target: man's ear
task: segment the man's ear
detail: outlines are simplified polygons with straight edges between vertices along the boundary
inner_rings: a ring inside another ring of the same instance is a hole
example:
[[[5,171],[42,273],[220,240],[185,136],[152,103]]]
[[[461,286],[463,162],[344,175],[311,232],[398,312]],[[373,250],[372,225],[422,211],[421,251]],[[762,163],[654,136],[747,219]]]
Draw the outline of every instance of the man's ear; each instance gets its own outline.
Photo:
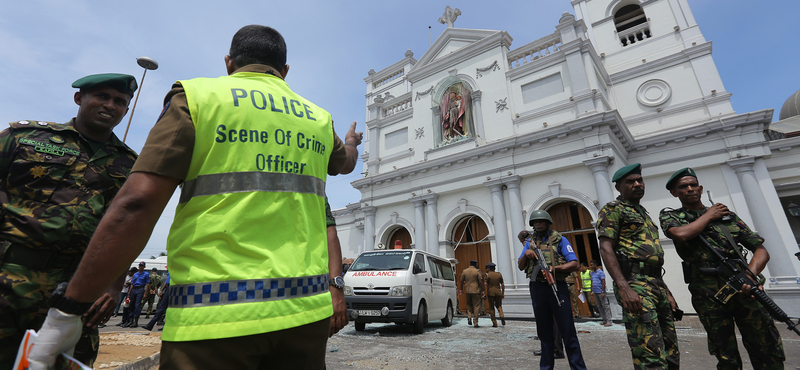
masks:
[[[286,64],[281,72],[282,74],[283,79],[285,80],[289,70],[289,66],[290,65]]]
[[[238,69],[233,60],[228,54],[224,57],[226,68],[226,70],[228,74],[229,75],[233,74],[233,72],[237,69]]]
[[[83,95],[80,91],[74,93],[74,102],[79,106],[80,106],[82,101]]]
[[[679,196],[676,194],[676,190],[675,187],[672,187],[669,191],[672,196],[677,198]]]

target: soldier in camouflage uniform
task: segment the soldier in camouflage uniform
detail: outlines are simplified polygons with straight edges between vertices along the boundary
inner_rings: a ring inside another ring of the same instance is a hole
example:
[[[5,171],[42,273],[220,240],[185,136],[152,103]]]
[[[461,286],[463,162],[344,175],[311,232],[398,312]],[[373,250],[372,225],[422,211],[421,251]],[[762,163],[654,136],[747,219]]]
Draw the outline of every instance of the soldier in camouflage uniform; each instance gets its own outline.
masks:
[[[620,195],[616,200],[608,203],[599,212],[597,226],[601,253],[609,273],[614,280],[614,293],[623,309],[623,317],[635,369],[679,369],[679,353],[672,313],[678,307],[661,276],[664,253],[659,241],[658,228],[638,201],[644,196],[644,182],[641,175],[641,166],[637,163],[620,168],[612,178]]]
[[[678,209],[665,208],[660,214],[661,229],[674,241],[677,252],[683,261],[684,275],[689,282],[689,289],[692,295],[692,303],[708,335],[708,351],[718,359],[718,369],[741,369],[742,365],[735,334],[734,321],[742,336],[742,342],[749,355],[754,369],[783,369],[785,358],[781,338],[775,324],[764,307],[749,295],[749,287],[745,287],[743,294],[717,294],[725,291],[727,286],[723,277],[709,273],[719,264],[716,259],[696,237],[703,237],[722,254],[730,258],[744,258],[732,243],[743,246],[754,253],[748,267],[756,274],[760,274],[769,259],[769,255],[763,244],[764,239],[754,232],[735,214],[724,205],[719,203],[706,208],[700,200],[704,189],[698,182],[695,171],[690,168],[685,168],[673,173],[666,186],[672,195],[680,199],[682,207]],[[729,241],[725,231],[734,239]]]
[[[145,295],[142,302],[142,308],[144,308],[147,303],[146,320],[150,314],[155,312],[155,308],[153,306],[154,300],[157,294],[159,288],[161,284],[161,278],[157,271],[155,267],[151,269],[150,280],[145,290]]]
[[[75,93],[74,100],[79,107],[77,116],[65,124],[40,121],[20,121],[11,123],[10,128],[0,132],[0,199],[3,204],[0,210],[3,226],[0,230],[0,368],[11,368],[21,339],[27,329],[40,329],[48,310],[47,299],[59,283],[69,280],[76,268],[102,216],[127,177],[137,155],[113,135],[112,130],[124,116],[137,85],[133,76],[117,74],[85,76],[72,85],[81,90]],[[119,288],[109,290],[90,308],[81,338],[75,350],[75,357],[90,366],[96,357],[99,344],[97,325],[105,322],[113,312],[119,298]]]

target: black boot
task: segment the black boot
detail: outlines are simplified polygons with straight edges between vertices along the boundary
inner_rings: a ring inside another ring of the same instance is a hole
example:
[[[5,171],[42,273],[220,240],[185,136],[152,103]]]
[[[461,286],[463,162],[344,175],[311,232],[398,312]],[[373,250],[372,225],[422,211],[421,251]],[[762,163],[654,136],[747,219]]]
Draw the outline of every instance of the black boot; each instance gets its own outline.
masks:
[[[468,325],[472,325],[472,319],[470,318],[468,318]]]
[[[133,321],[132,325],[129,326],[131,327],[135,327],[133,328],[139,327],[138,321],[139,319],[139,317],[135,317]]]
[[[149,331],[152,331],[153,327],[148,324],[144,325],[141,325],[140,327],[145,329]]]

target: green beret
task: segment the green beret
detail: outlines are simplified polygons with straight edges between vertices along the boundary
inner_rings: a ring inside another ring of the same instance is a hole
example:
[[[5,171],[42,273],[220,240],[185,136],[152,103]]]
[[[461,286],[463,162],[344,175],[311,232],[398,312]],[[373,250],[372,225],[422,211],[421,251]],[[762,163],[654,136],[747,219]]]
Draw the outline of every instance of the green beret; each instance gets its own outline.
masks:
[[[697,178],[696,173],[692,168],[687,167],[682,169],[681,169],[672,174],[666,184],[666,189],[670,191],[674,183],[679,179],[686,176],[691,176]]]
[[[623,167],[617,170],[613,175],[612,182],[616,182],[629,174],[641,174],[641,163],[635,163]]]
[[[109,86],[119,91],[133,96],[138,86],[134,77],[126,74],[110,73],[103,74],[96,74],[83,77],[73,82],[72,87],[81,89],[88,88]]]

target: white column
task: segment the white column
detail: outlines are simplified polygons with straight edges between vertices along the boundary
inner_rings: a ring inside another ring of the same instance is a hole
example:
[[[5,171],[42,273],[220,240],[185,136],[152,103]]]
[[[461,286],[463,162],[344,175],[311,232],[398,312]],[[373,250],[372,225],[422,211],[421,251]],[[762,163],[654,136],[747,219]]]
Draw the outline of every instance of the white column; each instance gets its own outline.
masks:
[[[516,266],[518,253],[516,253],[519,248],[521,254],[521,244],[517,243],[515,236],[521,231],[525,229],[525,221],[523,215],[520,188],[521,176],[516,175],[502,179],[507,187],[509,202],[509,209],[511,217],[511,227],[512,227],[510,243],[512,252],[511,257],[512,265],[511,270],[515,272],[513,281],[507,281],[507,284],[511,285],[511,283],[518,286],[526,283],[524,271],[520,271]]]
[[[585,160],[582,162],[592,171],[599,205],[601,208],[607,203],[615,199],[611,187],[611,183],[608,171],[608,166],[611,162],[610,156],[602,156]]]
[[[483,126],[482,106],[481,102],[482,92],[479,90],[473,92],[471,96],[474,110],[474,114],[476,135],[480,137],[484,140],[486,140],[484,125]]]
[[[438,194],[429,194],[420,198],[426,202],[426,215],[425,220],[427,236],[427,245],[430,253],[436,254],[442,256],[443,254],[436,248],[439,246],[438,239],[438,219],[437,208]]]
[[[497,259],[496,263],[499,271],[504,276],[512,276],[514,270],[511,268],[516,265],[516,261],[512,261],[510,254],[510,249],[507,225],[503,195],[503,184],[500,179],[484,182],[484,185],[490,188],[493,208],[493,220],[495,231],[495,235]]]
[[[770,254],[770,260],[767,266],[772,276],[793,276],[797,275],[792,262],[792,258],[782,244],[780,234],[769,208],[765,207],[766,199],[760,187],[753,168],[755,157],[746,157],[726,161],[735,171],[739,180],[753,223],[752,227],[765,239],[764,245]]]
[[[415,214],[414,212],[415,217],[414,222],[415,228],[414,232],[415,238],[414,242],[415,246],[415,249],[431,252],[426,246],[425,233],[424,206],[424,200],[419,198],[413,198],[409,200],[414,204]]]
[[[364,228],[364,251],[370,251],[375,249],[375,218],[377,207],[368,206],[362,207],[362,211],[363,211],[365,215]]]

